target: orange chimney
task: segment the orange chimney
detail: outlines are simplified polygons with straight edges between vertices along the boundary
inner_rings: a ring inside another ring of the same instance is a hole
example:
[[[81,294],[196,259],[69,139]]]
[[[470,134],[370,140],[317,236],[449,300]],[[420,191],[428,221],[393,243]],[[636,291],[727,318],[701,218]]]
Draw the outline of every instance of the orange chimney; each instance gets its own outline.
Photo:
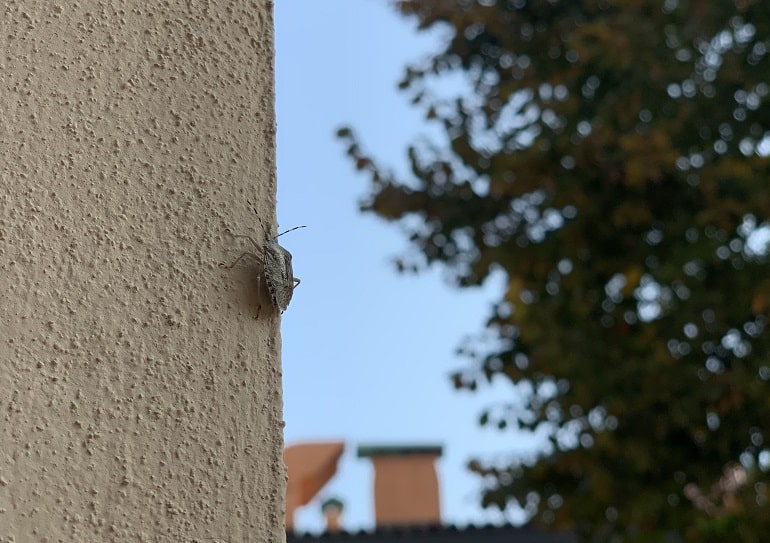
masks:
[[[322,510],[326,523],[326,533],[335,534],[341,532],[341,517],[344,507],[344,505],[342,501],[336,498],[331,498],[324,501],[322,505]]]
[[[374,469],[374,495],[376,523],[378,527],[385,526],[423,526],[440,524],[440,508],[438,482],[434,461],[443,454],[441,446],[358,446],[358,458],[371,457]]]

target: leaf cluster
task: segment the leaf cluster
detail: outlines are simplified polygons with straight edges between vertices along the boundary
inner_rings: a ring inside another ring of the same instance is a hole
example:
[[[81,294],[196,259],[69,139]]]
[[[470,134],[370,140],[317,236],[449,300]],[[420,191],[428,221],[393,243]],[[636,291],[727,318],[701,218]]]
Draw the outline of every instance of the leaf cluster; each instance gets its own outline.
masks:
[[[591,541],[717,541],[729,534],[736,541],[759,541],[770,526],[767,489],[770,452],[766,442],[770,424],[770,335],[766,330],[770,304],[769,256],[770,179],[770,13],[761,1],[651,0],[404,0],[395,6],[422,29],[443,28],[448,37],[441,52],[407,68],[400,86],[431,123],[441,125],[447,140],[409,146],[410,178],[398,179],[364,151],[351,128],[338,131],[356,168],[369,174],[373,184],[361,208],[389,220],[410,220],[410,241],[419,258],[401,264],[403,269],[441,263],[458,286],[478,285],[493,271],[504,272],[507,282],[487,321],[487,341],[466,352],[470,366],[452,376],[456,387],[476,389],[480,384],[501,376],[513,383],[524,400],[488,409],[480,423],[548,433],[550,447],[536,461],[495,464],[475,459],[470,465],[485,481],[484,503],[504,508],[515,502],[541,524],[571,528]],[[462,74],[468,90],[448,100],[433,92],[443,75]]]

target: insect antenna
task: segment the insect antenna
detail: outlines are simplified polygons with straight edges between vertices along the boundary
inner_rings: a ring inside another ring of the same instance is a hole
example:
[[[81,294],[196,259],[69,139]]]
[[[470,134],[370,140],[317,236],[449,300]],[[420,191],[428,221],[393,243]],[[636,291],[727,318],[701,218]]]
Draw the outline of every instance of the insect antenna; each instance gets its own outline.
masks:
[[[276,238],[281,236],[287,233],[301,228],[305,228],[306,226],[307,225],[303,225],[301,226],[297,226],[289,229],[277,235]]]
[[[282,235],[292,231],[295,230],[306,227],[306,225],[301,225],[303,226],[297,226],[287,230],[274,237],[276,238],[282,236]],[[252,208],[259,219],[259,214],[256,208],[257,207],[252,207]],[[261,220],[260,218],[260,222],[261,224]],[[264,224],[263,227],[264,229]],[[266,233],[267,235],[267,230]]]

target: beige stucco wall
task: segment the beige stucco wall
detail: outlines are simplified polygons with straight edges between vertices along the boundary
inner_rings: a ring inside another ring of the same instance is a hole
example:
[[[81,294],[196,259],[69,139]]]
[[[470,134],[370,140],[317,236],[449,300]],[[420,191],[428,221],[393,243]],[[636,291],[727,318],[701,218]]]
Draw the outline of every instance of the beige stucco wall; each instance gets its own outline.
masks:
[[[274,224],[275,192],[272,5],[268,0],[77,0],[0,0],[0,391],[0,541],[160,541],[283,541],[285,471],[282,462],[279,317],[265,298],[257,321],[256,265],[250,262],[228,271],[217,264],[233,260],[245,246],[224,231],[261,233],[249,200],[268,224]]]

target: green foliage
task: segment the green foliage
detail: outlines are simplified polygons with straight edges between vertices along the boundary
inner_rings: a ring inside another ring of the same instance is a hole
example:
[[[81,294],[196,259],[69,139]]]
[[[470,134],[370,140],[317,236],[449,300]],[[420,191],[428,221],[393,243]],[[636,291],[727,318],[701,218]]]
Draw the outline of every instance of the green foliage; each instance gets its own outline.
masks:
[[[400,264],[406,270],[441,262],[460,287],[480,284],[492,271],[502,271],[508,281],[488,319],[487,341],[469,350],[470,366],[453,377],[457,388],[473,388],[500,375],[513,382],[526,401],[482,413],[481,424],[550,431],[550,449],[534,462],[499,466],[475,459],[470,466],[488,482],[483,502],[503,507],[518,502],[541,524],[574,529],[588,541],[760,541],[769,530],[768,482],[770,415],[770,335],[766,330],[770,293],[767,244],[770,193],[767,189],[770,147],[770,11],[762,0],[410,0],[395,5],[422,29],[443,28],[449,37],[443,50],[407,70],[400,86],[432,122],[444,128],[446,141],[409,146],[410,178],[398,179],[364,152],[350,128],[339,131],[357,168],[372,176],[371,192],[362,208],[391,221],[412,217],[411,243],[420,257]],[[470,90],[451,100],[434,94],[444,75],[462,74]]]

